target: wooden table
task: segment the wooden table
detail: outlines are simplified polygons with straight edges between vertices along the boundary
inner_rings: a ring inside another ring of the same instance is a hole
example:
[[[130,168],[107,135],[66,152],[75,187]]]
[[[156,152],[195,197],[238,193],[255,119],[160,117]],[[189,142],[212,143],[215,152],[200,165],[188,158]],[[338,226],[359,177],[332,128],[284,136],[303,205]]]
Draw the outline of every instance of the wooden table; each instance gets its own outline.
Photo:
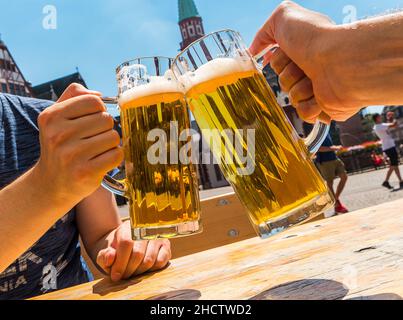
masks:
[[[168,268],[158,273],[150,274],[128,281],[115,284],[106,279],[42,296],[37,299],[87,299],[91,300],[106,299],[201,299],[384,299],[400,299],[403,295],[403,200],[393,202],[353,213],[297,227],[267,240],[255,238],[174,260]]]

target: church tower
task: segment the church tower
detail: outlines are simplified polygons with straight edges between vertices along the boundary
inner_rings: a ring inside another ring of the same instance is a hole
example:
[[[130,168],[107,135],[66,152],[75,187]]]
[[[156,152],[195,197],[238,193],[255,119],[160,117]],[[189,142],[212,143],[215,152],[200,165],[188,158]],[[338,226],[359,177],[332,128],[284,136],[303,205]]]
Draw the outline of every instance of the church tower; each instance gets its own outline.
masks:
[[[0,38],[0,92],[5,93],[9,93],[14,95],[25,96],[32,96],[31,86],[25,79],[22,73],[18,67],[7,47]]]
[[[183,40],[180,45],[180,49],[182,50],[184,49],[193,42],[205,35],[202,19],[193,0],[178,0],[179,18],[179,25],[181,33],[182,39]]]

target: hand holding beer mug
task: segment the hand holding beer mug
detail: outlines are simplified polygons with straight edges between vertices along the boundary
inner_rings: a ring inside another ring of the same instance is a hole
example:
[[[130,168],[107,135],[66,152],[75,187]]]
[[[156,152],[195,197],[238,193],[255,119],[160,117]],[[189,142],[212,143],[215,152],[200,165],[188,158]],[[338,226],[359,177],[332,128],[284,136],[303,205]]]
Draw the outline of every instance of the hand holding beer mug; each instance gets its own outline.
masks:
[[[195,42],[177,56],[172,67],[174,74],[184,87],[189,106],[200,128],[225,176],[248,211],[250,219],[260,237],[267,237],[319,215],[333,205],[333,198],[311,159],[312,155],[320,146],[328,132],[328,127],[318,123],[309,137],[304,141],[298,136],[278,104],[257,63],[250,55],[238,32],[226,30],[208,35]]]
[[[190,119],[183,91],[170,70],[172,59],[159,57],[136,59],[122,64],[117,70],[117,76],[119,91],[118,102],[121,112],[121,122],[125,155],[125,163],[126,179],[122,181],[115,181],[111,176],[106,177],[103,183],[104,187],[114,193],[128,198],[130,203],[130,212],[133,240],[150,240],[160,238],[170,238],[189,235],[201,232],[199,192],[195,167],[191,161],[179,161],[179,151],[185,148],[191,137],[186,136],[190,129]],[[113,102],[114,98],[103,100],[107,102]],[[186,139],[177,139],[184,134]]]

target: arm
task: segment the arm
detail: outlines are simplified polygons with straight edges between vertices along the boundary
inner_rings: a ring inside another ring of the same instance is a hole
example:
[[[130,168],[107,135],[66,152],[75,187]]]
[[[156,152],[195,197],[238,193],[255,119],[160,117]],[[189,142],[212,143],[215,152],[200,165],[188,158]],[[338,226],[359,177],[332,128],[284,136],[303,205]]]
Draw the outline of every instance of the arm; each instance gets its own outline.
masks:
[[[171,258],[170,242],[167,240],[149,241],[132,241],[131,234],[131,226],[129,221],[122,224],[119,215],[117,206],[113,194],[100,187],[96,192],[81,202],[77,207],[77,221],[81,237],[85,247],[89,255],[98,268],[111,277],[112,281],[118,281],[122,279],[127,279],[131,277],[145,272],[158,270],[165,267]]]
[[[398,127],[398,123],[396,119],[391,123],[386,124],[391,128],[395,128]]]
[[[49,230],[54,223],[73,208],[77,200],[70,198],[62,198],[54,190],[43,183],[44,179],[39,172],[36,166],[14,182],[0,191],[0,274],[12,263],[27,250],[44,234]]]
[[[327,120],[331,119],[343,121],[351,117],[362,108],[369,105],[403,105],[403,92],[398,84],[403,82],[403,37],[401,33],[403,26],[403,12],[340,26],[336,26],[329,18],[306,9],[290,1],[286,1],[279,6],[257,34],[250,50],[252,54],[256,54],[268,46],[277,44],[281,47],[271,57],[270,53],[266,58],[279,76],[282,89],[288,93],[300,116],[308,122],[312,122],[318,118]]]
[[[325,146],[321,146],[323,147],[320,147],[319,152],[336,152],[338,151],[343,147],[339,146],[333,146],[329,147]]]
[[[122,151],[118,149],[119,139],[112,131],[113,124],[111,119],[104,115],[105,108],[102,102],[95,93],[87,90],[83,86],[71,85],[56,104],[42,112],[38,119],[40,134],[41,155],[37,164],[24,175],[0,191],[0,273],[4,270],[48,231],[53,224],[84,198],[93,192],[99,185],[104,174],[121,162],[123,157]]]

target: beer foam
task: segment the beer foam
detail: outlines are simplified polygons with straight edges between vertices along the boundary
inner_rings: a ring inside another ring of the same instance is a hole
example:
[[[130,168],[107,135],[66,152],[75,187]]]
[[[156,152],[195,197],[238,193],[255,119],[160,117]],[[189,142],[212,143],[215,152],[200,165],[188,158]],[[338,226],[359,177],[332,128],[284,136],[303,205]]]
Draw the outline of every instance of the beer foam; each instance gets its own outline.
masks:
[[[246,72],[256,70],[256,67],[250,58],[246,60],[241,58],[217,58],[207,63],[199,68],[193,72],[189,72],[181,76],[180,80],[185,85],[186,91],[190,90],[194,86],[217,78],[237,73]]]
[[[153,95],[168,93],[184,93],[184,92],[179,83],[175,80],[173,74],[169,69],[164,76],[149,76],[149,83],[142,85],[134,87],[126,91],[120,96],[118,101],[119,105],[123,105],[134,100]]]

